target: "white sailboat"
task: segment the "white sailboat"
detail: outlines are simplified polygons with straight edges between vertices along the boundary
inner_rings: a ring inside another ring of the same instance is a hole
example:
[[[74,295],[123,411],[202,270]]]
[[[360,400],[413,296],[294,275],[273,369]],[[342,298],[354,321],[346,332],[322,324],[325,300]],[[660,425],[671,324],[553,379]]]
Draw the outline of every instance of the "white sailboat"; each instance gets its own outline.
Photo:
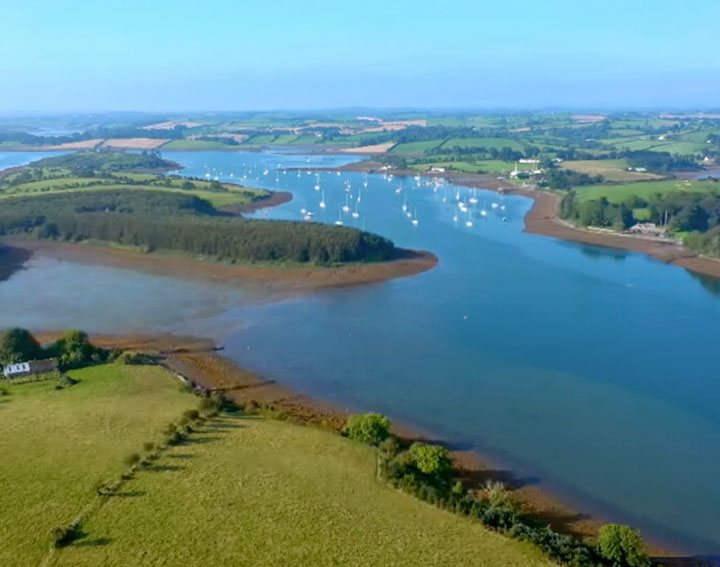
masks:
[[[349,199],[349,194],[346,194],[346,202],[344,206],[343,204],[342,211],[346,213],[350,212]]]
[[[324,195],[324,190],[322,190],[321,200],[319,204],[320,208],[326,208],[325,196]]]

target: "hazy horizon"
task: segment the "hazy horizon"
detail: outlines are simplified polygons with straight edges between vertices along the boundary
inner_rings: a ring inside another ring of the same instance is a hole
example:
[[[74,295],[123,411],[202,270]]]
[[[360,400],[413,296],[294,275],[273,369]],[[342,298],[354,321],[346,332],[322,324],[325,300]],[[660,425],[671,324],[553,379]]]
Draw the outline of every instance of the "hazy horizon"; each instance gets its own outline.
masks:
[[[593,109],[718,108],[720,97],[720,61],[713,57],[720,4],[706,0],[696,3],[693,12],[668,0],[657,0],[650,10],[639,0],[611,1],[594,7],[560,0],[540,11],[528,0],[511,0],[495,6],[452,0],[441,6],[424,2],[383,3],[376,0],[348,7],[322,0],[299,5],[285,0],[241,7],[228,0],[212,0],[202,3],[162,0],[149,4],[137,1],[73,2],[73,8],[32,0],[7,7],[0,46],[13,56],[0,63],[6,86],[0,93],[0,114],[121,111],[184,112],[298,110],[315,111],[341,108],[522,109]]]

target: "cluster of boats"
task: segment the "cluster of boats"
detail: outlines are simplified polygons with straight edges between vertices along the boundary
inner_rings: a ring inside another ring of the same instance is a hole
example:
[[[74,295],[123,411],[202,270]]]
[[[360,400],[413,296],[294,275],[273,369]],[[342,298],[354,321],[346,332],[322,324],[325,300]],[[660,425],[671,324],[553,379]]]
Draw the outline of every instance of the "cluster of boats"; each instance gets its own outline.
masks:
[[[419,226],[418,209],[408,201],[408,195],[422,187],[430,187],[436,193],[442,193],[442,202],[454,204],[452,211],[452,222],[463,225],[468,228],[472,228],[477,220],[487,217],[491,211],[500,215],[504,223],[508,220],[505,214],[506,206],[500,202],[490,202],[489,207],[486,198],[480,203],[477,189],[458,188],[447,183],[444,179],[437,177],[423,180],[422,176],[418,175],[413,178],[414,183],[403,183],[395,188],[395,194],[402,195],[401,213],[414,226]],[[354,187],[349,178],[344,180],[343,185],[345,197],[334,224],[340,226],[351,219],[359,219],[361,215],[361,205],[363,197],[363,190],[368,188],[368,174],[363,174],[360,185]],[[265,164],[250,164],[242,163],[237,178],[234,170],[226,174],[214,168],[205,167],[205,178],[219,180],[226,175],[243,183],[252,180],[260,181],[272,174]],[[298,177],[305,175],[316,177],[312,188],[318,195],[317,207],[325,212],[328,208],[321,172],[298,168],[294,173]],[[302,220],[313,221],[316,217],[316,213],[306,206],[299,210]],[[293,172],[277,164],[275,171],[275,182],[279,184],[281,177]],[[382,177],[386,183],[391,184],[395,179],[391,172],[385,172]],[[327,172],[326,176],[342,176],[340,170]]]

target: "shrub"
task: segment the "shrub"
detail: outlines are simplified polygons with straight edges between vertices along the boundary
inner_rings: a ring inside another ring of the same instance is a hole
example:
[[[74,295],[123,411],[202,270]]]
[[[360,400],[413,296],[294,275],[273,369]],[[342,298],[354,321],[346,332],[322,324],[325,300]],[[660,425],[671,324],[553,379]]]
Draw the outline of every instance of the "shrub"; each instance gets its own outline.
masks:
[[[409,448],[409,453],[413,460],[415,467],[424,474],[439,479],[447,479],[452,470],[452,462],[449,457],[447,450],[439,445],[432,445],[416,442]]]
[[[144,451],[148,452],[153,450],[155,448],[155,444],[152,442],[145,442],[143,445],[143,447]]]
[[[150,356],[145,354],[132,351],[123,352],[116,357],[117,362],[128,365],[149,365],[154,363],[154,359]]]
[[[616,567],[648,567],[651,563],[639,532],[627,526],[616,524],[606,524],[600,528],[597,547],[599,555]]]
[[[514,503],[510,495],[505,486],[502,482],[488,480],[483,489],[490,506],[501,507],[509,509],[514,509]]]
[[[77,538],[80,534],[74,526],[70,526],[66,527],[58,527],[54,529],[52,533],[53,537],[53,545],[57,548],[61,548],[68,545]]]
[[[194,409],[188,409],[190,410],[185,410],[182,415],[185,418],[189,420],[197,420],[199,416],[200,415],[198,410]]]
[[[133,453],[129,455],[124,459],[125,464],[130,465],[136,465],[141,459],[140,455],[136,453]]]
[[[343,434],[349,438],[374,446],[378,446],[388,437],[389,433],[390,421],[383,415],[375,413],[369,413],[365,414],[351,416],[347,421],[343,430]]]

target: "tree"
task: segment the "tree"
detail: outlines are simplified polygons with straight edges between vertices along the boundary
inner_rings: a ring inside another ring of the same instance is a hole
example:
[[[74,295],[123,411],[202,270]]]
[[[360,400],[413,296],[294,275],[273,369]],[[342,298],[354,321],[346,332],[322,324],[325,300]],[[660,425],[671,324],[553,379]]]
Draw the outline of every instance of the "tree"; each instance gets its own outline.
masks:
[[[600,528],[598,540],[598,552],[601,557],[609,561],[615,567],[649,567],[651,563],[639,532],[627,526],[616,524],[606,524]]]
[[[452,470],[452,462],[449,457],[447,450],[439,445],[432,445],[416,442],[410,447],[409,452],[417,469],[424,474],[438,478],[447,478]]]
[[[19,328],[13,328],[4,334],[0,339],[0,363],[4,364],[8,364],[37,359],[42,356],[42,348],[38,342],[29,331]]]
[[[85,332],[78,330],[67,330],[54,345],[53,349],[61,365],[65,367],[70,367],[79,365],[87,362],[96,350],[90,342],[88,336]]]
[[[386,416],[375,413],[368,413],[366,414],[356,415],[349,417],[343,430],[343,434],[352,439],[357,440],[370,445],[377,446],[387,438],[389,434],[390,421]]]

